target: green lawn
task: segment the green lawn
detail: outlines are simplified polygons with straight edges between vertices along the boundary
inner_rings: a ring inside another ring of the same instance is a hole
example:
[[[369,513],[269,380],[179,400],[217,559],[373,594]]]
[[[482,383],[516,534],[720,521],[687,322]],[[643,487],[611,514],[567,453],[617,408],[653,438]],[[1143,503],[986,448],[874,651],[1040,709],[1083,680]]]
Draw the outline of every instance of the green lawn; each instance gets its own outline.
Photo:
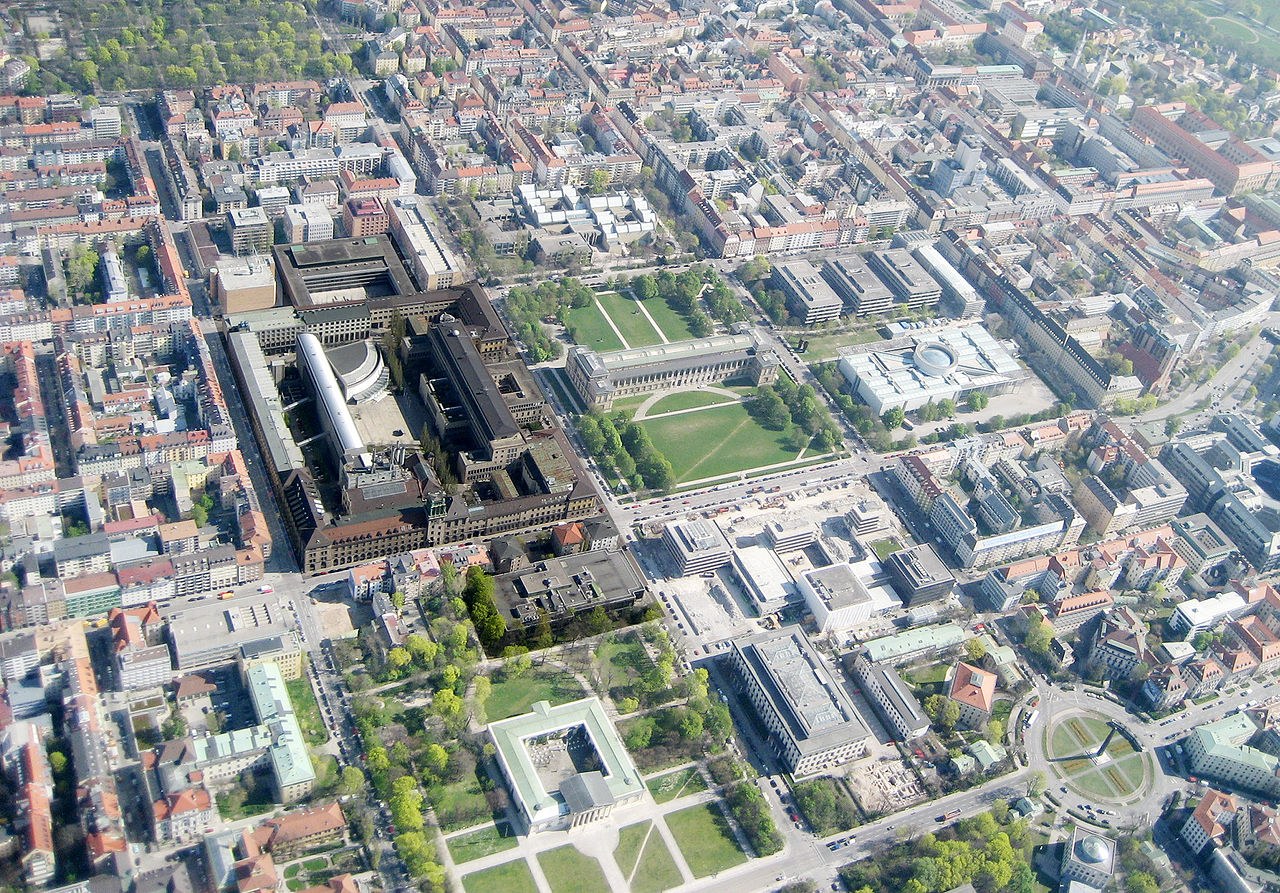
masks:
[[[487,719],[491,722],[527,712],[534,703],[545,699],[553,704],[560,704],[582,697],[585,693],[575,679],[564,671],[547,667],[531,669],[521,676],[493,682],[491,695],[486,704]]]
[[[302,678],[286,680],[286,688],[306,743],[313,746],[324,744],[329,738],[328,730],[323,721],[318,703],[308,678],[304,674]]]
[[[781,434],[764,428],[755,421],[741,404],[730,404],[685,414],[641,422],[654,445],[671,462],[677,484],[701,479],[732,475],[742,471],[796,460],[796,451],[786,445]]]
[[[455,863],[464,863],[481,857],[511,849],[518,845],[518,840],[505,823],[500,826],[492,825],[447,840],[450,853]]]
[[[579,343],[598,352],[622,349],[623,345],[609,325],[600,309],[593,303],[584,307],[568,309],[564,313],[566,324],[572,327]]]
[[[553,893],[610,893],[610,887],[598,862],[595,858],[582,854],[571,844],[538,854],[539,862]]]
[[[309,872],[321,871],[327,868],[329,864],[328,860],[324,858],[317,858],[313,859],[309,859],[301,863],[303,869]]]
[[[493,812],[474,772],[455,782],[431,786],[427,791],[428,799],[435,810],[438,821],[445,832],[455,831],[492,820]]]
[[[707,786],[705,779],[695,766],[650,778],[646,782],[657,803],[664,803],[682,796],[706,790]]]
[[[870,547],[876,555],[879,560],[883,561],[891,554],[902,549],[904,547],[894,539],[883,539],[872,543]]]
[[[910,670],[905,673],[908,679],[917,685],[925,685],[940,684],[945,681],[948,671],[948,667],[940,663]]]
[[[656,297],[643,302],[650,315],[666,337],[668,341],[688,340],[694,338],[683,317],[671,308],[663,299]],[[633,300],[628,289],[623,297],[626,300]]]
[[[650,833],[652,823],[647,821],[622,828],[619,835],[619,844],[614,853],[615,860],[623,875],[630,878],[630,893],[658,893],[681,885],[682,877],[660,833],[655,830]]]
[[[643,347],[662,343],[662,339],[657,331],[641,311],[638,302],[614,292],[596,293],[599,302],[621,332],[631,347]]]
[[[695,877],[706,877],[745,862],[747,858],[736,842],[723,815],[715,804],[701,804],[665,816],[667,825],[678,844],[687,864]]]
[[[648,415],[671,412],[705,406],[711,406],[731,402],[731,398],[719,393],[709,393],[701,391],[681,391],[666,395],[654,403],[647,412]]]
[[[833,359],[837,356],[840,348],[872,343],[883,340],[876,328],[867,328],[857,331],[818,335],[808,339],[808,347],[803,357],[807,362],[812,363]],[[793,343],[804,336],[789,336],[788,340]]]
[[[467,893],[538,893],[538,889],[527,863],[522,858],[463,876],[463,885]]]

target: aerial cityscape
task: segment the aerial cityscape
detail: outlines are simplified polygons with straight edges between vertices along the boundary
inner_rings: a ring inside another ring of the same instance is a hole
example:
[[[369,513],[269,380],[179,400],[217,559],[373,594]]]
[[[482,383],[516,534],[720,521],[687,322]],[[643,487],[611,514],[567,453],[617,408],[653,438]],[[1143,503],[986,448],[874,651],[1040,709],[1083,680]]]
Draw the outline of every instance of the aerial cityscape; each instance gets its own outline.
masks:
[[[227,0],[8,0],[0,15],[0,893],[1280,893],[1280,4],[1257,0]]]

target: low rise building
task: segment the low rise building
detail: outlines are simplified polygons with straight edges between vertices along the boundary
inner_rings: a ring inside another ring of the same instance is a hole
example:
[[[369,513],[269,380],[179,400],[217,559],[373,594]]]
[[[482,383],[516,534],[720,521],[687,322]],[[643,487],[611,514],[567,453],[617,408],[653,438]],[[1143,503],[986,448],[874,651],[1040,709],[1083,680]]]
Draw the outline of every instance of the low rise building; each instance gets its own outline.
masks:
[[[893,668],[872,663],[863,652],[854,657],[853,672],[865,695],[886,728],[900,740],[909,741],[925,734],[929,728],[930,722],[917,701],[901,678]]]
[[[517,814],[522,818],[529,832],[571,828],[608,817],[617,808],[644,800],[647,795],[645,784],[598,699],[591,697],[553,707],[546,701],[535,703],[529,713],[488,724],[488,734],[494,746],[497,763],[507,783]]]
[[[719,527],[712,521],[699,519],[690,521],[682,520],[669,523],[663,534],[663,543],[669,556],[681,576],[712,571],[729,563],[732,559],[730,547]]]

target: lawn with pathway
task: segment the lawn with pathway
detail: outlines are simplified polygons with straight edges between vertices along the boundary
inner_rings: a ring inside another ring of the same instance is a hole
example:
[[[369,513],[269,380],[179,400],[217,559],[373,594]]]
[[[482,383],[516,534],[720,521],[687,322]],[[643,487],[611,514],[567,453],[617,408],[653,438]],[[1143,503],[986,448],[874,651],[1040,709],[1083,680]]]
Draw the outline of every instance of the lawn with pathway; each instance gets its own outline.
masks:
[[[630,347],[635,348],[662,344],[663,337],[640,308],[639,303],[629,297],[613,292],[599,292],[596,296],[598,303],[622,334]]]
[[[595,858],[585,855],[571,844],[539,853],[537,857],[542,870],[553,893],[610,893],[610,888],[600,864]]]
[[[728,869],[747,861],[747,856],[738,845],[724,815],[714,803],[696,805],[667,815],[664,820],[679,846],[689,868],[696,877],[702,878]]]
[[[656,802],[661,804],[685,795],[707,790],[707,782],[696,766],[683,769],[649,778],[646,783]]]
[[[565,322],[572,330],[578,344],[599,352],[606,352],[620,349],[624,346],[606,319],[603,311],[593,302],[585,306],[564,311]]]
[[[614,859],[623,875],[628,879],[631,893],[660,893],[678,886],[682,883],[682,876],[665,842],[652,821],[647,821],[621,828],[619,835],[619,843],[614,852]]]
[[[799,454],[786,443],[782,433],[766,429],[753,418],[741,404],[726,404],[639,422],[646,430],[655,448],[670,461],[677,484],[730,475],[771,465],[795,461]]]

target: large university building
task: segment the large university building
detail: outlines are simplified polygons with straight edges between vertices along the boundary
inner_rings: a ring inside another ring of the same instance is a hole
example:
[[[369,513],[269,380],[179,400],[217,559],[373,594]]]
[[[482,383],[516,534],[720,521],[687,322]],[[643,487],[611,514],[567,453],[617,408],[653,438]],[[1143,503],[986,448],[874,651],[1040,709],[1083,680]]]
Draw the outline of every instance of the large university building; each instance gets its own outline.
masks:
[[[743,334],[714,336],[665,344],[600,353],[581,346],[571,349],[566,367],[567,374],[577,393],[588,407],[605,411],[611,408],[614,400],[632,395],[672,389],[691,388],[742,378],[754,385],[766,384],[775,380],[780,360],[753,330]]]

